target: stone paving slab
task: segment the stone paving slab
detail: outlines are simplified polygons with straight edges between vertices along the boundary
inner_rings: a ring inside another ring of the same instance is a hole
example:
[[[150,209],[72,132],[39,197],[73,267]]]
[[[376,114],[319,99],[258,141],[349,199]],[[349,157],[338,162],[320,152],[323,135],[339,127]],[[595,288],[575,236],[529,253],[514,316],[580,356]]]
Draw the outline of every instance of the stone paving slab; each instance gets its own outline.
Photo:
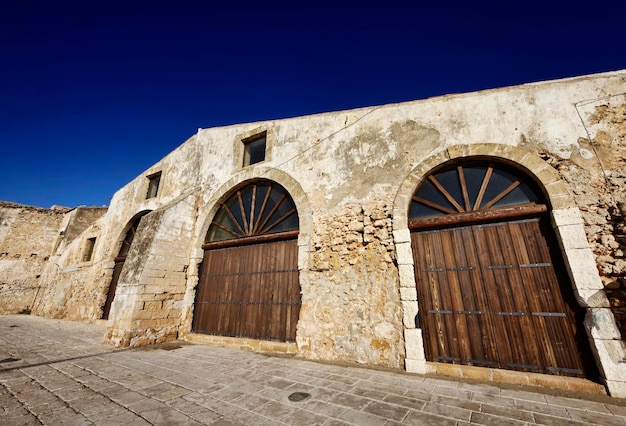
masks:
[[[0,425],[201,425],[224,426],[247,425],[385,425],[532,425],[626,425],[626,400],[587,394],[410,374],[399,371],[332,365],[293,358],[275,357],[237,350],[180,342],[133,349],[118,349],[103,343],[104,326],[41,318],[34,316],[1,316],[0,321]],[[309,393],[311,397],[296,403],[288,398],[295,392]]]

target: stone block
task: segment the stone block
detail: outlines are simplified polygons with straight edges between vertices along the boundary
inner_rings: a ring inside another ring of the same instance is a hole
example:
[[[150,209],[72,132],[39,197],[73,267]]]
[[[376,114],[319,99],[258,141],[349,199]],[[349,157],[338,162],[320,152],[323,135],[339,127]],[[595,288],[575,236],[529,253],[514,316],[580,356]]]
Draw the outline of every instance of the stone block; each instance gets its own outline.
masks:
[[[411,245],[408,241],[404,243],[396,243],[396,257],[399,265],[412,265],[413,261]]]
[[[132,319],[135,320],[151,320],[163,317],[163,313],[160,312],[162,311],[139,310],[140,311],[134,311],[132,315]]]
[[[489,381],[491,378],[491,369],[482,367],[470,366],[462,366],[461,371],[462,377],[465,378],[474,380]]]
[[[400,290],[400,296],[402,301],[416,301],[417,299],[417,292],[416,288],[412,287],[401,287]]]
[[[475,143],[468,146],[468,155],[487,155],[498,156],[508,158],[510,151],[512,147],[508,145],[497,144],[491,143]]]
[[[528,374],[529,384],[535,386],[539,386],[547,388],[560,389],[567,389],[566,381],[563,377],[545,374]]]
[[[155,295],[164,293],[165,291],[164,287],[161,285],[147,285],[142,287],[144,287],[144,293],[148,293],[155,294]]]
[[[567,194],[568,195],[560,195],[550,196],[550,200],[551,204],[554,209],[563,209],[570,208],[575,205],[575,201],[571,195]]]
[[[566,266],[575,288],[581,290],[602,290],[603,287],[592,251],[588,248],[582,249],[569,249],[564,252],[566,262]]]
[[[610,305],[605,293],[603,290],[575,290],[575,296],[580,305],[587,308],[608,308]]]
[[[554,209],[558,209],[575,207],[576,205],[575,201],[572,195],[567,186],[562,180],[556,180],[548,183],[544,183],[544,187],[551,201],[552,206]],[[562,203],[564,205],[559,205],[554,201],[558,198],[566,198],[567,200]]]
[[[166,271],[165,278],[169,280],[171,280],[184,281],[186,277],[186,273],[179,271]],[[176,269],[181,269],[180,267]]]
[[[575,378],[567,378],[565,381],[566,388],[571,391],[576,392],[583,392],[589,394],[606,395],[606,390],[604,386],[598,383],[593,382],[588,380]]]
[[[143,310],[152,311],[159,311],[163,308],[163,303],[160,301],[145,301],[144,304]]]
[[[514,384],[523,385],[529,385],[530,382],[529,377],[530,373],[519,372],[499,369],[492,369],[492,379],[494,382],[498,382]]]
[[[533,152],[529,152],[526,148],[521,148],[517,146],[512,146],[509,152],[508,159],[517,163],[524,165],[527,158],[531,156],[537,155]]]
[[[410,373],[421,374],[428,374],[429,372],[426,361],[425,360],[405,359],[405,370]]]
[[[407,359],[414,360],[425,361],[425,357],[423,344],[422,333],[421,329],[417,329],[405,329],[404,332],[405,341],[406,357]]]
[[[552,220],[555,227],[570,225],[579,225],[583,227],[584,223],[579,209],[575,207],[562,209],[552,210]]]
[[[403,229],[399,230],[394,230],[393,232],[393,236],[395,244],[404,243],[410,243],[411,239],[410,232],[408,229]]]
[[[548,163],[538,155],[531,154],[524,156],[523,160],[522,165],[528,169],[540,179],[545,184],[550,182],[555,179],[551,179],[547,182],[542,180],[540,176],[543,170],[549,167],[553,174],[556,174],[556,171],[550,167]]]
[[[163,318],[157,319],[152,321],[150,327],[157,328],[170,327],[168,328],[176,327],[180,325],[180,318],[178,317],[174,317],[170,318]]]
[[[167,313],[167,317],[170,318],[175,318],[180,319],[182,315],[182,309],[169,309]]]
[[[156,282],[156,278],[152,277],[144,276],[142,275],[139,280],[139,284],[146,285],[154,285]]]
[[[611,396],[615,398],[626,398],[626,382],[621,381],[607,380],[606,385]]]
[[[595,349],[596,355],[600,360],[604,377],[608,381],[621,382],[626,383],[626,356],[624,344],[621,340],[605,340],[595,339],[593,343],[592,349]]]
[[[437,374],[442,375],[454,377],[462,377],[461,365],[442,363],[437,363],[436,366]]]
[[[594,339],[609,340],[614,339],[619,340],[621,336],[620,332],[616,325],[614,316],[610,308],[589,308],[585,317],[584,325]]]
[[[166,271],[165,271],[161,269],[145,269],[142,275],[148,277],[161,278],[165,277]]]
[[[455,146],[448,147],[447,150],[448,155],[450,159],[461,158],[470,155],[469,145],[453,145]]]
[[[560,180],[560,176],[556,173],[554,169],[546,163],[544,163],[544,166],[534,171],[535,176],[543,183],[544,187],[546,187],[554,183],[550,188],[549,195],[563,195],[566,190],[565,184]]]
[[[308,245],[304,245],[300,246],[299,244],[298,249],[298,269],[300,270],[304,270],[309,269],[310,265],[310,246]]]
[[[589,243],[585,234],[584,227],[579,224],[573,225],[566,225],[557,227],[557,232],[560,238],[561,245],[565,250],[576,249],[589,249]]]
[[[413,329],[416,327],[415,320],[416,316],[418,312],[418,306],[416,301],[402,301],[403,313],[403,323],[405,328],[409,329]]]
[[[401,287],[412,288],[416,288],[415,277],[414,272],[414,268],[413,264],[408,265],[407,263],[398,265],[399,278]]]

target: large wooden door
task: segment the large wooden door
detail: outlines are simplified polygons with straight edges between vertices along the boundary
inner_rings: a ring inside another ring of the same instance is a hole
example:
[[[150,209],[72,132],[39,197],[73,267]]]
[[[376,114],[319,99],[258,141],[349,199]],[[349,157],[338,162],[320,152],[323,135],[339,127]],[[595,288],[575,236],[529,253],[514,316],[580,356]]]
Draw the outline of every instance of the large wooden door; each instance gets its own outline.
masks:
[[[419,322],[423,332],[427,360],[550,374],[586,377],[595,373],[592,363],[588,363],[589,350],[578,314],[580,310],[574,299],[553,232],[549,225],[546,202],[537,186],[521,172],[492,162],[477,160],[443,168],[427,177],[414,193],[410,210],[410,226],[419,308]]]
[[[423,329],[428,360],[563,375],[585,376],[583,358],[578,348],[575,312],[564,300],[552,257],[541,229],[540,218],[412,233],[416,280],[420,304],[420,321]]]
[[[297,264],[297,240],[281,241],[210,250],[206,250],[196,300],[193,329],[197,332],[208,334],[251,338],[264,340],[295,341],[296,326],[301,303]]]
[[[298,217],[294,202],[283,187],[272,181],[259,180],[234,191],[219,208],[207,233],[204,256],[196,297],[194,316],[192,327],[193,331],[207,334],[280,341],[295,341],[297,324],[301,303],[297,255]]]

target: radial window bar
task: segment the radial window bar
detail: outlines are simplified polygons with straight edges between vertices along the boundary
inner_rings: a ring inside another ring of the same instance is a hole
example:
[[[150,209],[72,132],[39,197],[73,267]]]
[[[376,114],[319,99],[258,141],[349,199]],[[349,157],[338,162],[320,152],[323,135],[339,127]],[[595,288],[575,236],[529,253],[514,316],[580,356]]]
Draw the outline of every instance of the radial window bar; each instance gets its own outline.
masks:
[[[236,191],[228,200],[221,205],[209,229],[206,242],[237,238],[252,237],[278,232],[296,230],[298,226],[297,212],[293,201],[280,185],[267,183],[256,183]]]
[[[429,176],[424,184],[417,189],[412,198],[414,204],[411,210],[412,218],[435,216],[443,214],[455,214],[487,210],[496,207],[536,202],[540,199],[535,192],[526,184],[522,178],[500,169],[494,164],[487,165],[457,166]],[[456,173],[456,183],[451,180],[450,173]],[[477,192],[471,193],[470,188],[478,188]],[[505,198],[515,192],[514,197]]]

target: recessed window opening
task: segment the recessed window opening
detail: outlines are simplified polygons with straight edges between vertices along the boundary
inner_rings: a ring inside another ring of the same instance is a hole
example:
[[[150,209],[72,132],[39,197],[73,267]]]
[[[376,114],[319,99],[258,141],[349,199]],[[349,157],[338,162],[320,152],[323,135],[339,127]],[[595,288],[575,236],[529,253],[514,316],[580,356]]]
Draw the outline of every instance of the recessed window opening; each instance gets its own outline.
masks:
[[[92,238],[88,238],[86,242],[85,253],[84,251],[83,262],[87,262],[91,261],[96,240],[96,236]]]
[[[262,134],[256,135],[243,141],[244,145],[244,166],[255,164],[261,162],[265,160],[266,148],[267,133],[263,132]]]
[[[146,199],[148,199],[156,197],[158,193],[160,182],[161,176],[161,172],[157,173],[146,177],[149,179],[147,195],[146,194]]]

